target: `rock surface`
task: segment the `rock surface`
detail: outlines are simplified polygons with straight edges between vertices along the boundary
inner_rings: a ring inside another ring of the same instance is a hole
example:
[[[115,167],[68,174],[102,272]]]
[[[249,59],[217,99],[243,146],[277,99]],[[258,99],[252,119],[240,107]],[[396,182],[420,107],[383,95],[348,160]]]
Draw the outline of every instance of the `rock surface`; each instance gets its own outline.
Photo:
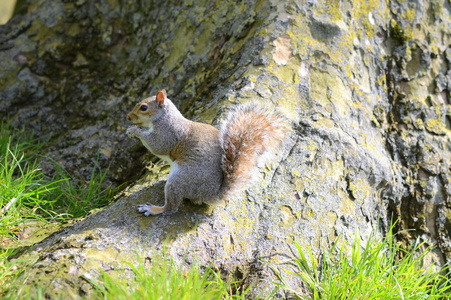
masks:
[[[372,230],[381,235],[386,232],[391,219],[400,218],[398,230],[413,228],[404,238],[422,238],[439,247],[427,259],[440,263],[451,262],[451,129],[450,97],[451,85],[451,6],[443,1],[330,1],[326,4],[313,1],[222,1],[172,1],[156,2],[82,1],[32,1],[23,12],[0,29],[0,112],[17,124],[44,134],[53,133],[48,152],[70,170],[80,170],[81,175],[89,176],[92,160],[100,150],[103,167],[111,163],[109,182],[120,183],[138,173],[146,152],[124,136],[126,113],[136,101],[164,88],[187,117],[216,125],[229,105],[250,100],[274,103],[293,124],[293,133],[287,137],[276,156],[261,168],[261,174],[245,193],[213,207],[199,207],[186,203],[174,216],[142,217],[135,211],[136,205],[148,202],[161,203],[167,167],[156,166],[107,207],[37,243],[32,252],[24,255],[40,258],[32,270],[36,282],[50,280],[59,292],[70,290],[75,294],[89,293],[89,286],[82,277],[98,274],[100,269],[111,271],[123,260],[136,261],[136,254],[147,259],[164,248],[178,262],[189,265],[194,259],[217,266],[225,275],[243,279],[245,284],[256,282],[252,295],[272,289],[273,274],[261,257],[277,265],[293,255],[293,241],[319,249],[328,246],[341,234],[343,242],[350,242],[357,231],[364,242]]]

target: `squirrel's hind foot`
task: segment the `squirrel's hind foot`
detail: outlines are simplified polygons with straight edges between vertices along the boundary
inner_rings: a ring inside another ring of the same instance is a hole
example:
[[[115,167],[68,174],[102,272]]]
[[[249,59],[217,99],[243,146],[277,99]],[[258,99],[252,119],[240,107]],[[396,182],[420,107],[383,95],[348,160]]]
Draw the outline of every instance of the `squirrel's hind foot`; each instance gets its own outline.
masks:
[[[173,211],[174,210],[170,211],[164,206],[156,206],[149,203],[141,205],[138,205],[137,210],[138,212],[143,213],[144,216],[157,215],[164,214],[162,213],[175,212]]]

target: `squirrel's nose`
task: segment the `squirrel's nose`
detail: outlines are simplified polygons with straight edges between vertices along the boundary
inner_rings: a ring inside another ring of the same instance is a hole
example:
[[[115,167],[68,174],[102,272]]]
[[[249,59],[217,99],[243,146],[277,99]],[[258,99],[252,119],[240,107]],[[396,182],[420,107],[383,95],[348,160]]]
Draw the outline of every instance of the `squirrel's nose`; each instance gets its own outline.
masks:
[[[131,120],[131,115],[129,114],[128,113],[127,118],[130,122]]]

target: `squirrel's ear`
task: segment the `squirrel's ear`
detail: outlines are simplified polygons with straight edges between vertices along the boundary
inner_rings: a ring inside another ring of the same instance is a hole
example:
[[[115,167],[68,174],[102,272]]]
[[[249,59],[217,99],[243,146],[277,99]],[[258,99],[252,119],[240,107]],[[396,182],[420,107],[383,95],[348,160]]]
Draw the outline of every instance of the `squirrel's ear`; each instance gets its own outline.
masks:
[[[163,105],[166,98],[167,98],[167,94],[165,89],[163,89],[157,93],[156,98],[157,101],[160,105],[161,106]]]

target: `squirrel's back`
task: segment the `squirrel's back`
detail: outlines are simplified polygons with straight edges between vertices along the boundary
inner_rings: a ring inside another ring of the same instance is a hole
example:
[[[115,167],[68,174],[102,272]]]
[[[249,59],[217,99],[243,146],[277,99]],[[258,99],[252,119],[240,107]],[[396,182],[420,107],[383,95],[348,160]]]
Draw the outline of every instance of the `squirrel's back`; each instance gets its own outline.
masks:
[[[230,190],[239,189],[240,185],[245,183],[251,175],[250,172],[257,163],[258,158],[268,149],[278,146],[288,131],[289,126],[286,120],[273,109],[254,103],[248,103],[239,105],[229,113],[226,119],[222,124],[220,128],[220,136],[221,144],[224,149],[224,156],[222,161],[224,173],[224,186],[225,190]]]

